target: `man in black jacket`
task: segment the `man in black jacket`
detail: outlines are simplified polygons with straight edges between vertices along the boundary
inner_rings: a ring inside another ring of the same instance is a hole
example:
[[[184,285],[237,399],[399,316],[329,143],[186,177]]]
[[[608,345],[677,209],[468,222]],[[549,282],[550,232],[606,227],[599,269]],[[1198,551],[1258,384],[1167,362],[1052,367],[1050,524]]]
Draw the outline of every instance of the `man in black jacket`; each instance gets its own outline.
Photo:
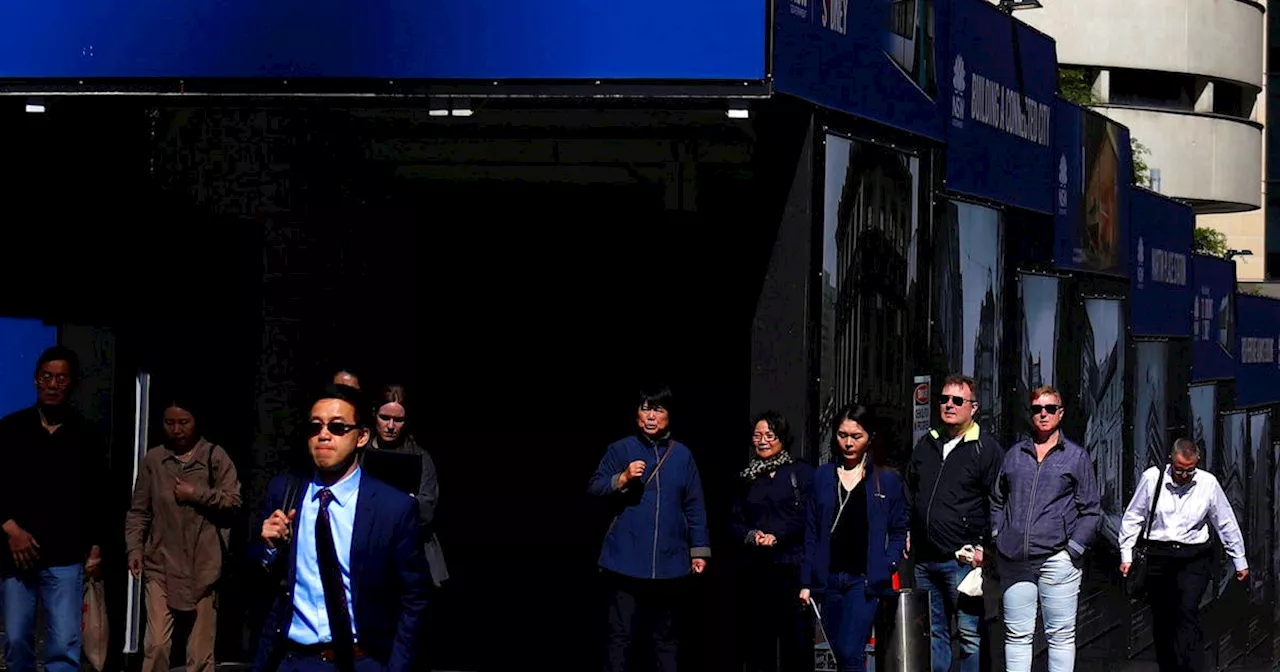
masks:
[[[981,429],[972,419],[978,407],[976,382],[967,376],[953,375],[944,380],[940,403],[942,430],[931,430],[916,446],[906,472],[906,483],[911,504],[911,531],[908,545],[915,564],[916,587],[930,591],[932,618],[932,672],[949,672],[952,663],[951,620],[957,619],[960,641],[960,672],[978,672],[980,668],[980,630],[984,611],[982,600],[959,595],[958,586],[973,567],[982,566],[983,558],[979,551],[970,565],[957,559],[957,553],[967,545],[980,546],[990,538],[989,499],[997,479],[1004,452],[994,437]]]

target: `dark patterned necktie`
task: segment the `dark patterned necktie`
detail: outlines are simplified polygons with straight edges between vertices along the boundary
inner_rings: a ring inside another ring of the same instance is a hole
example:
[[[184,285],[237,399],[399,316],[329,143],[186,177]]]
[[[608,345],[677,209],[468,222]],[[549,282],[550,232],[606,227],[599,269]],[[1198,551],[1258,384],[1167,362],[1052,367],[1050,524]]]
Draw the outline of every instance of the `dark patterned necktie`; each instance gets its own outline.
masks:
[[[328,508],[334,497],[330,489],[324,488],[319,493],[319,510],[316,517],[315,534],[319,567],[335,658],[335,664],[340,671],[349,672],[354,671],[354,638],[341,571],[333,535]]]

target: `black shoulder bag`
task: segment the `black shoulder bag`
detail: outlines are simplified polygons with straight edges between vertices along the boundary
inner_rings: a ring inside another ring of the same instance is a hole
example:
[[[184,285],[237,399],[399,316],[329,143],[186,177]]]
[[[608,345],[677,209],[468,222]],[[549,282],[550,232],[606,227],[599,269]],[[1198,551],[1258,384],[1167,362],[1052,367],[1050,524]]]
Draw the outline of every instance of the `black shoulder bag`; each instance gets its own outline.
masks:
[[[1163,490],[1166,467],[1161,467],[1158,474],[1152,501],[1144,527],[1136,541],[1128,574],[1125,578],[1124,583],[1125,590],[1129,598],[1135,600],[1144,599],[1147,593],[1147,580],[1149,568],[1149,537],[1160,495],[1161,490]]]

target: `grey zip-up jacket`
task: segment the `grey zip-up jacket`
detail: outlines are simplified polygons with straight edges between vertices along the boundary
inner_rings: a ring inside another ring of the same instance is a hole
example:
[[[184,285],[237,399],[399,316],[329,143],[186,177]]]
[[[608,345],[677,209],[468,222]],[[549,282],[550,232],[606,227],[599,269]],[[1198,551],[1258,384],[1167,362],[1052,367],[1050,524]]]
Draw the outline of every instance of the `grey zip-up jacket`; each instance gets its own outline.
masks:
[[[1066,549],[1073,559],[1079,559],[1093,543],[1101,518],[1100,495],[1091,458],[1085,448],[1063,437],[1058,444],[1046,454],[1043,463],[1037,459],[1034,444],[1029,438],[1018,443],[1005,454],[991,501],[992,532],[1001,556],[1015,561],[1047,558]]]

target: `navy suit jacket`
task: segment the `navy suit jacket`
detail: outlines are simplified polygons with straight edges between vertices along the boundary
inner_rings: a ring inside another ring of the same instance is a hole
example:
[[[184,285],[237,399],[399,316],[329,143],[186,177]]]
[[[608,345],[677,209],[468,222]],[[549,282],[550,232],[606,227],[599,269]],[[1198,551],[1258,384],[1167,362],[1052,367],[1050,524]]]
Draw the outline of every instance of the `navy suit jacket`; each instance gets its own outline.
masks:
[[[415,499],[363,472],[357,500],[350,560],[352,570],[351,591],[360,647],[365,654],[381,663],[388,672],[411,672],[414,668],[415,647],[426,605],[427,573],[419,532],[418,506]],[[277,592],[269,609],[251,669],[257,672],[273,672],[283,657],[293,613],[293,588],[295,584],[296,544],[289,543],[268,560],[265,544],[259,540],[256,551],[263,565],[285,562],[283,589]],[[301,501],[306,491],[307,479],[301,479],[297,500],[287,505],[283,503],[289,478],[299,479],[298,475],[280,475],[271,481],[255,529],[260,530],[263,521],[275,510],[302,510]]]

